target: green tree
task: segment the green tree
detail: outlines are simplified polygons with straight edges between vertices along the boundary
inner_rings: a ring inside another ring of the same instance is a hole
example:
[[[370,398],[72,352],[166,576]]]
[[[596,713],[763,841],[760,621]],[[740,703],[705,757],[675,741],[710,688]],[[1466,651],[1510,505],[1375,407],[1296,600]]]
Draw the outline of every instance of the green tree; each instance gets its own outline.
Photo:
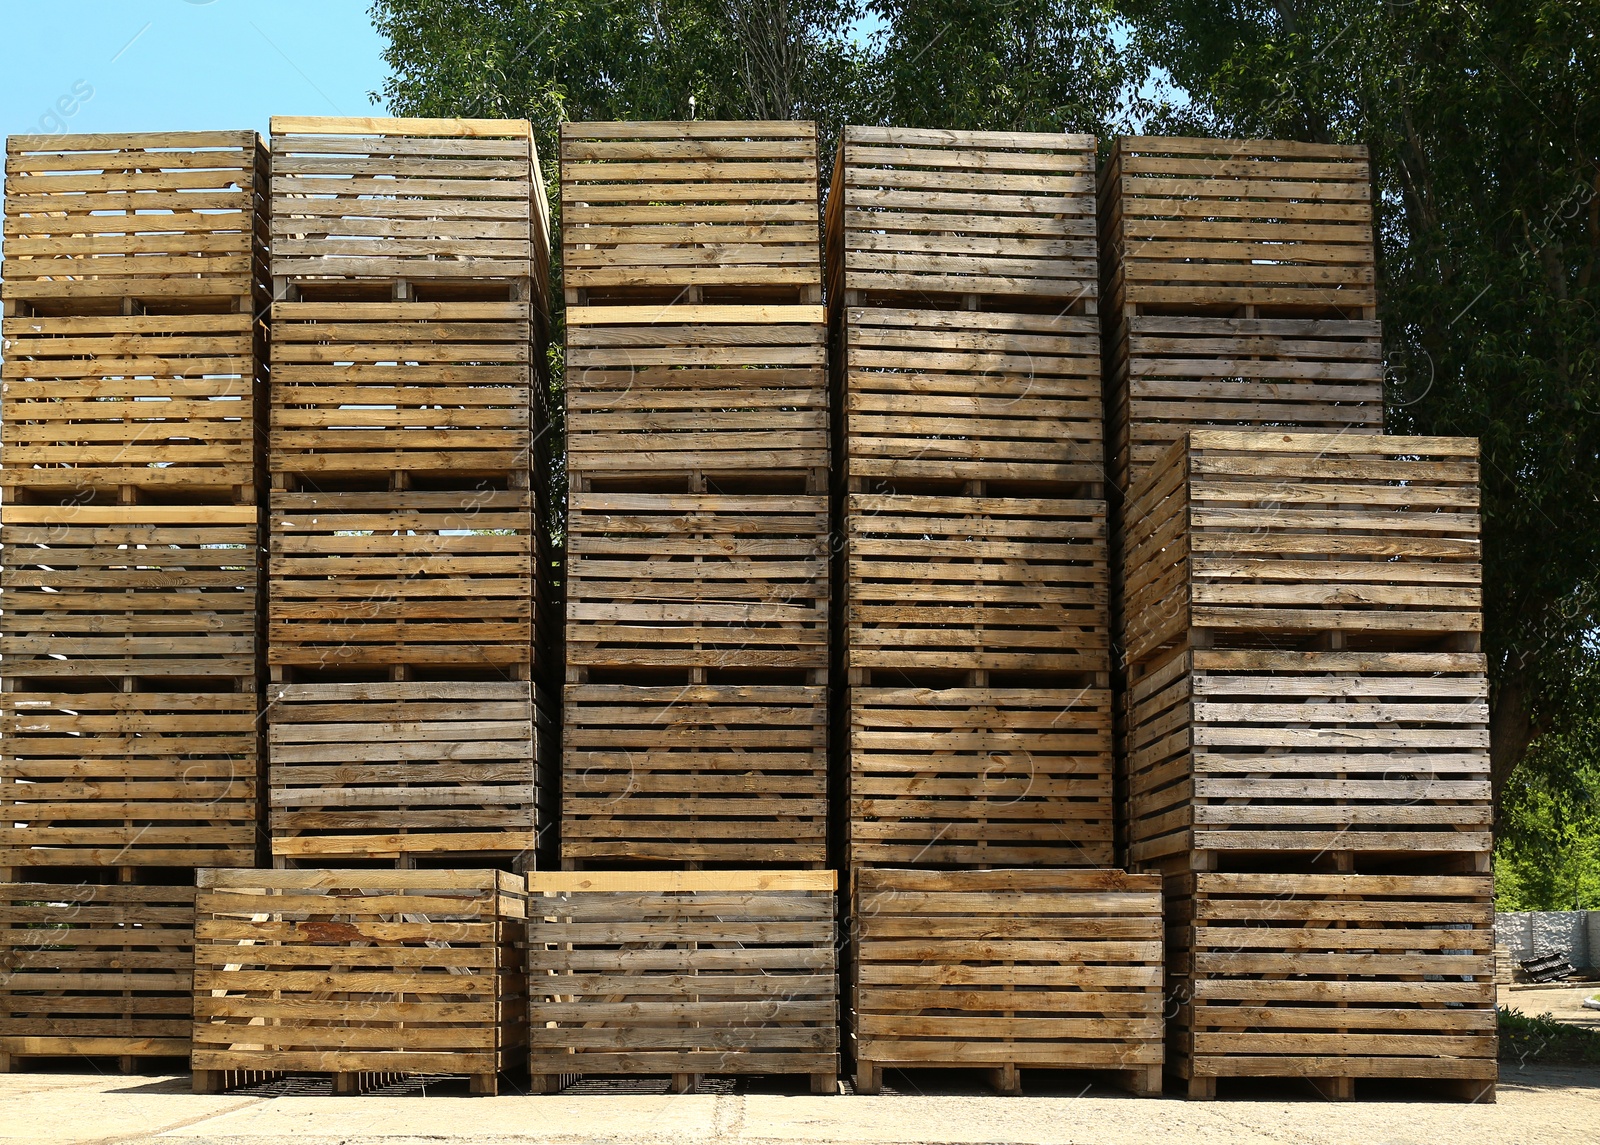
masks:
[[[1134,27],[1134,46],[1148,61],[1165,68],[1191,101],[1168,109],[1157,130],[1365,143],[1372,151],[1380,248],[1379,280],[1389,373],[1388,432],[1475,436],[1483,446],[1486,649],[1490,657],[1493,779],[1498,793],[1524,756],[1532,770],[1571,767],[1569,751],[1526,751],[1542,735],[1559,741],[1587,722],[1597,703],[1592,671],[1600,587],[1600,313],[1600,88],[1600,4],[1593,0],[1546,0],[1521,6],[1464,0],[1203,3],[1196,0],[1129,0],[1118,6]]]
[[[1125,115],[1140,78],[1134,57],[1116,47],[1111,6],[1098,0],[870,0],[869,9],[882,22],[880,78],[876,86],[879,121],[909,127],[1109,134]]]

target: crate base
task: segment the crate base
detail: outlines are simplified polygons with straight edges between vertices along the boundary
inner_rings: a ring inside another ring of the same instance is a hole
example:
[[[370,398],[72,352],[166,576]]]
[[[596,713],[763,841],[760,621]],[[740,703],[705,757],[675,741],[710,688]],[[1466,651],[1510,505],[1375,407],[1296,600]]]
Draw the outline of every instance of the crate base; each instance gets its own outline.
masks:
[[[696,1093],[703,1078],[714,1074],[710,1073],[671,1073],[664,1071],[641,1070],[623,1075],[612,1073],[570,1073],[550,1074],[530,1073],[529,1092],[535,1094],[555,1094],[587,1077],[616,1076],[664,1076],[670,1078],[669,1092],[675,1094]],[[809,1077],[810,1093],[818,1095],[835,1095],[838,1091],[838,1069],[810,1071],[796,1070],[774,1070],[771,1075],[763,1074],[759,1076],[802,1075]]]
[[[1255,1083],[1300,1090],[1326,1102],[1350,1102],[1362,1099],[1362,1089],[1375,1083],[1405,1084],[1430,1101],[1493,1105],[1499,1067],[1493,1059],[1436,1059],[1416,1069],[1423,1076],[1406,1076],[1406,1068],[1372,1059],[1313,1059],[1290,1063],[1256,1062],[1234,1059],[1214,1059],[1209,1062],[1179,1062],[1173,1075],[1177,1087],[1190,1100],[1216,1100],[1220,1086],[1223,1094],[1241,1084]]]
[[[139,1072],[139,1068],[157,1060],[168,1060],[175,1066],[173,1072],[183,1072],[187,1067],[189,1044],[187,1039],[132,1037],[128,1038],[106,1037],[73,1038],[69,1037],[0,1037],[0,1073],[27,1072],[41,1061],[88,1060],[115,1060],[112,1071],[124,1074]]]
[[[288,1071],[228,1070],[197,1069],[192,1072],[192,1089],[196,1094],[219,1094],[238,1087],[270,1081],[288,1076]],[[369,1071],[346,1071],[327,1074],[331,1078],[333,1094],[337,1096],[355,1096],[393,1084],[413,1075],[401,1072]],[[471,1074],[467,1076],[471,1094],[493,1096],[498,1094],[498,1074]]]
[[[1021,1074],[1022,1068],[1050,1068],[1036,1063],[1028,1063],[1026,1067],[1017,1063],[1003,1063],[987,1066],[969,1061],[936,1062],[932,1061],[886,1062],[858,1059],[856,1063],[855,1092],[861,1095],[876,1095],[882,1093],[883,1070],[981,1069],[998,1096],[1021,1096],[1024,1091]],[[1159,1096],[1163,1090],[1163,1070],[1159,1065],[1120,1069],[1091,1069],[1087,1071],[1136,1096],[1147,1097]],[[1084,1068],[1074,1065],[1062,1067],[1077,1070]]]

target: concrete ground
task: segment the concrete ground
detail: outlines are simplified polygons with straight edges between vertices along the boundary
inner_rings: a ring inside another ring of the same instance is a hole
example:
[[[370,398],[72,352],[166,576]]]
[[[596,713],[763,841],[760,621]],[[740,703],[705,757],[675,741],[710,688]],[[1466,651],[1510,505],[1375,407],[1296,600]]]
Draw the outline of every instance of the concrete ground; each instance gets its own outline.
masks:
[[[1467,1105],[1418,1101],[1403,1088],[1337,1105],[1268,1087],[1214,1102],[1134,1098],[1075,1075],[1025,1074],[1029,1095],[1017,1098],[988,1097],[974,1074],[886,1075],[895,1095],[817,1097],[768,1085],[708,1082],[709,1093],[669,1096],[652,1083],[591,1082],[557,1096],[469,1097],[462,1082],[404,1086],[358,1097],[319,1096],[327,1082],[300,1078],[216,1096],[192,1094],[187,1076],[143,1077],[54,1072],[0,1075],[0,1141],[103,1145],[156,1141],[171,1145],[380,1145],[447,1145],[457,1142],[641,1145],[735,1145],[898,1145],[914,1143],[1053,1145],[1232,1145],[1255,1142],[1304,1145],[1531,1145],[1600,1141],[1600,1069],[1527,1066],[1505,1065],[1496,1105]]]

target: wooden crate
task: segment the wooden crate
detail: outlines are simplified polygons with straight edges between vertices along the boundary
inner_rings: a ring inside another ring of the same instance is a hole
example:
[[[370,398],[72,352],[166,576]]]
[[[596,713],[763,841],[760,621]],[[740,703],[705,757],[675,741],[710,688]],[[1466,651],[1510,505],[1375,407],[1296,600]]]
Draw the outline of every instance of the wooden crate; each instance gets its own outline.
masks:
[[[1093,136],[1045,133],[977,132],[853,126],[845,128],[828,204],[829,298],[849,307],[945,296],[976,296],[980,309],[1019,309],[1048,300],[1052,312],[1094,313],[1098,286],[1094,174],[1096,141]]]
[[[1126,317],[1107,363],[1109,422],[1108,468],[1120,490],[1137,483],[1188,430],[1260,428],[1293,432],[1382,433],[1384,420],[1382,343],[1378,322],[1358,319],[1193,317],[1159,315]]]
[[[257,670],[258,511],[255,506],[86,504],[58,506],[7,505],[4,524],[5,568],[0,577],[4,614],[0,621],[0,675],[10,678],[67,679],[86,675],[146,677],[249,677]]]
[[[966,311],[849,307],[843,317],[843,352],[839,359],[847,475],[857,492],[868,482],[925,481],[992,482],[1041,486],[1096,485],[1103,481],[1103,460],[1100,346],[1097,319],[1091,316],[981,313]]]
[[[827,860],[827,695],[823,686],[739,684],[674,684],[667,686],[579,684],[565,688],[561,855],[569,869],[604,864],[773,864],[821,867]]]
[[[7,359],[0,368],[0,480],[9,500],[81,500],[84,491],[125,488],[172,497],[254,504],[262,478],[256,446],[262,430],[265,360],[253,316],[247,306],[241,313],[153,314],[5,318],[0,326],[7,344]]]
[[[30,688],[0,692],[0,868],[252,866],[255,861],[258,829],[260,756],[255,679],[139,680],[134,691],[123,691],[116,680],[93,675],[33,682]]]
[[[363,1072],[468,1075],[475,1093],[496,1093],[498,1075],[521,1061],[528,1027],[527,981],[518,946],[525,928],[527,898],[522,877],[491,870],[314,870],[202,871],[196,909],[193,1050],[195,1090],[215,1089],[226,1071],[312,1071],[352,1077]]]
[[[561,130],[563,273],[568,305],[650,302],[821,303],[822,281],[816,124],[808,122],[563,123]]]
[[[1482,627],[1477,441],[1472,439],[1196,430],[1173,446],[1130,494],[1124,511],[1123,586],[1126,614],[1125,649],[1131,664],[1151,660],[1164,649],[1228,639],[1267,641],[1278,647],[1297,634],[1340,634],[1357,645],[1402,650],[1405,642],[1449,640],[1474,646]]]
[[[192,979],[196,891],[191,887],[73,883],[11,882],[0,886],[0,1073],[11,1069],[16,1059],[45,1056],[183,1057],[189,1055],[193,1013]]]
[[[137,313],[251,312],[265,281],[265,203],[268,157],[265,145],[253,131],[14,136],[7,137],[3,287],[6,316],[122,314],[124,299],[138,303]]]
[[[273,856],[301,863],[427,855],[486,856],[529,862],[537,842],[535,791],[540,726],[551,718],[529,681],[402,681],[363,683],[275,684],[269,687],[270,821]]]
[[[268,658],[272,667],[306,670],[414,666],[520,670],[532,663],[535,578],[534,494],[527,488],[491,489],[458,488],[447,490],[272,494]]]
[[[1163,1059],[1162,901],[1160,877],[1112,870],[1000,870],[952,872],[860,869],[854,874],[852,1016],[858,1093],[878,1093],[884,1068],[987,1068],[1003,1092],[1020,1093],[1019,1068],[1114,1070],[1118,1082],[1141,1094],[1159,1094]]]
[[[511,301],[534,301],[542,315],[549,250],[548,206],[531,128],[527,120],[276,117],[272,118],[272,274],[274,279],[326,285],[365,280],[396,280],[427,283],[436,294],[470,281],[501,283]]]
[[[1178,1005],[1169,1029],[1168,1064],[1195,1097],[1215,1097],[1218,1078],[1305,1078],[1326,1097],[1351,1098],[1357,1079],[1429,1079],[1454,1082],[1458,1096],[1474,1102],[1493,1101],[1497,1064],[1491,876],[1185,873],[1168,879],[1169,991]]]
[[[1414,866],[1448,861],[1487,864],[1493,815],[1489,781],[1488,689],[1485,657],[1480,653],[1236,650],[1176,650],[1168,659],[1134,667],[1128,687],[1129,862],[1142,867],[1254,862],[1294,854],[1306,861],[1339,853],[1385,855]]]
[[[578,481],[637,480],[698,474],[726,481],[744,474],[814,472],[813,491],[825,491],[829,456],[826,357],[827,330],[821,306],[597,306],[569,309],[566,366],[568,472]]]
[[[955,687],[850,687],[849,692],[848,860],[851,867],[910,865],[933,867],[1110,866],[1113,856],[1110,688],[1053,685],[1037,680],[1025,686]]]
[[[1105,673],[1110,670],[1105,502],[989,497],[942,497],[895,494],[849,494],[845,500],[846,665],[854,673],[915,669],[955,671]]]
[[[321,489],[336,488],[335,482],[405,471],[417,485],[419,475],[443,471],[459,477],[525,475],[541,459],[534,443],[548,423],[535,392],[543,390],[544,350],[536,335],[535,310],[527,301],[463,302],[277,302],[273,303],[270,465],[275,474],[309,475]]]
[[[597,668],[730,669],[782,669],[812,673],[821,684],[828,664],[828,507],[825,495],[753,495],[572,492],[569,497],[566,580],[568,665],[582,674]]]
[[[839,1037],[834,871],[741,870],[709,872],[530,873],[528,959],[532,1008],[530,1068],[534,1091],[555,1089],[564,1074],[673,1075],[679,1090],[692,1089],[696,1074],[809,1074],[814,1092],[836,1092]]]
[[[1113,315],[1180,309],[1271,308],[1279,316],[1319,314],[1372,319],[1376,303],[1371,170],[1366,147],[1262,140],[1126,137],[1115,140],[1100,179],[1101,241],[1108,265],[1107,307]]]

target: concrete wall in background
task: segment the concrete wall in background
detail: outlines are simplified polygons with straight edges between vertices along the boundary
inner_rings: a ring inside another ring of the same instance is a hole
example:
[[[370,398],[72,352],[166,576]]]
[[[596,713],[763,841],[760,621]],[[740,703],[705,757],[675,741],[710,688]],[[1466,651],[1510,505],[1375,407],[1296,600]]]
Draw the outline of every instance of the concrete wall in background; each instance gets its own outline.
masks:
[[[1577,968],[1595,968],[1600,961],[1600,911],[1563,911],[1559,912],[1521,912],[1501,913],[1496,916],[1496,943],[1508,948],[1513,959],[1519,961],[1559,950],[1567,950],[1569,961]]]

